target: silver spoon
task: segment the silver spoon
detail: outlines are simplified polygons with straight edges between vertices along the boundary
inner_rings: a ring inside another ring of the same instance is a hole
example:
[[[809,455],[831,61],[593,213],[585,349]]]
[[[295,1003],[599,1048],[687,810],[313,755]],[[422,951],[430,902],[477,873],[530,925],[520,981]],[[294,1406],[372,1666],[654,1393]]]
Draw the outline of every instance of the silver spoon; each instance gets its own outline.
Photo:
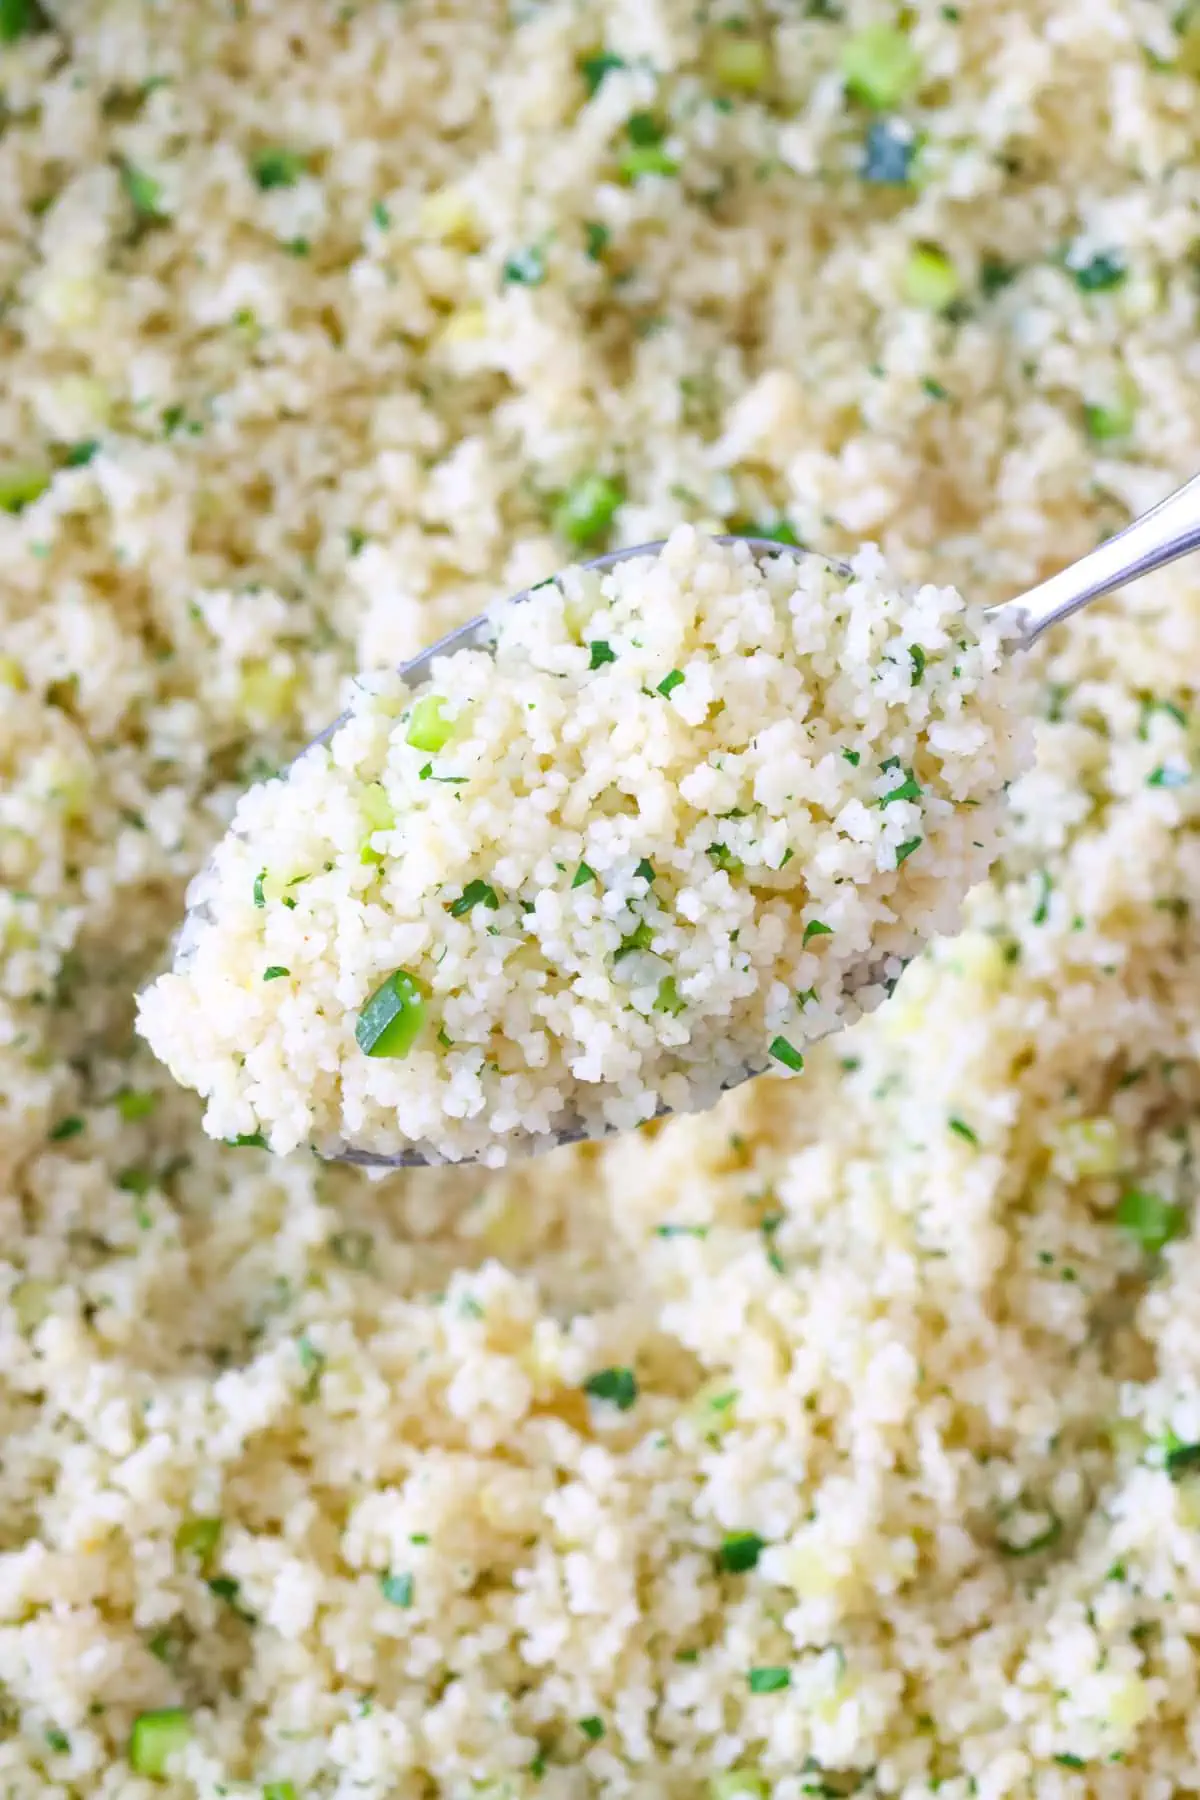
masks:
[[[1200,479],[1198,475],[1076,562],[1016,598],[989,609],[993,616],[1007,616],[1016,628],[1015,644],[1025,649],[1046,631],[1091,601],[1200,547]],[[428,678],[434,659],[463,649],[485,647],[492,633],[489,615],[480,615],[447,635],[399,669],[408,686],[416,686]],[[328,1158],[371,1168],[425,1166],[431,1159],[416,1145],[390,1156],[342,1145],[323,1152]],[[566,1117],[551,1137],[518,1141],[528,1155],[585,1138],[612,1135],[612,1128],[595,1130]],[[611,552],[581,565],[601,573],[628,559],[656,554],[663,548],[662,540]],[[756,557],[820,554],[773,540],[727,536],[715,540],[724,543],[746,542]],[[893,978],[885,961],[863,961],[860,974],[846,985],[851,993]],[[187,916],[176,950],[176,967],[187,960],[194,937],[198,909]],[[748,1065],[722,1086],[724,1092],[765,1071],[767,1059]],[[325,743],[350,716],[346,711],[306,746]],[[849,576],[848,565],[823,557],[829,567]],[[533,590],[527,589],[511,597],[509,604],[523,603]],[[669,1110],[660,1106],[658,1117]]]

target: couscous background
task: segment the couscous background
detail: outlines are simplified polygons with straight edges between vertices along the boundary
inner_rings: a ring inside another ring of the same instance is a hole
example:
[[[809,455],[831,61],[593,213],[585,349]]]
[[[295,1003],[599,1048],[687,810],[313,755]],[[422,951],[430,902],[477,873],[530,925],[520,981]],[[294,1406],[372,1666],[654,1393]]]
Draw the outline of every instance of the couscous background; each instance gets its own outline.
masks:
[[[163,964],[184,891],[243,788],[336,713],[346,673],[393,662],[584,547],[661,538],[676,521],[789,527],[831,553],[877,538],[899,574],[1004,599],[1200,467],[1196,29],[1157,4],[1104,0],[886,5],[456,4],[9,4],[0,59],[0,433],[8,466],[0,538],[0,1145],[4,1246],[0,1500],[0,1773],[11,1796],[337,1797],[765,1794],[1126,1797],[1187,1793],[1200,1758],[1199,1250],[1191,1227],[1200,1008],[1195,686],[1200,660],[1200,578],[1185,565],[1074,621],[1040,654],[1039,766],[1012,791],[1017,839],[958,939],[911,967],[888,1010],[813,1058],[802,1082],[759,1082],[705,1118],[497,1174],[436,1172],[384,1182],[203,1137],[198,1112],[133,1040],[133,992]],[[132,1721],[158,1707],[184,1714],[167,1783],[130,1767]],[[848,46],[877,24],[902,31],[865,81]],[[583,516],[562,495],[600,475],[621,499]]]

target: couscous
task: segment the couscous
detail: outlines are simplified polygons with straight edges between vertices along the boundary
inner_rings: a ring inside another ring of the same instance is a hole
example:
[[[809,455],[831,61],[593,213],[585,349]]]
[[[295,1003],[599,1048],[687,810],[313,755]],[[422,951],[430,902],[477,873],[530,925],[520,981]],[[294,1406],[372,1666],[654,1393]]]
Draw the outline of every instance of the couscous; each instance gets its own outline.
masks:
[[[802,1078],[749,1082],[710,1111],[494,1170],[433,1168],[389,1176],[218,1141],[134,1031],[135,995],[167,966],[186,893],[250,785],[281,767],[342,709],[353,670],[394,667],[485,606],[591,554],[696,529],[790,535],[838,558],[874,540],[894,581],[1007,600],[1200,468],[1198,32],[1190,7],[1147,0],[782,0],[705,8],[689,0],[380,0],[342,7],[323,0],[4,0],[0,7],[0,1209],[0,1685],[0,1789],[19,1800],[553,1800],[881,1795],[930,1800],[1162,1800],[1194,1790],[1200,1753],[1200,1244],[1193,1226],[1200,1062],[1200,574],[1187,562],[1075,617],[1031,653],[1038,755],[1007,796],[1013,831],[956,937],[915,959],[886,1007],[810,1052]]]
[[[878,553],[862,552],[852,566],[719,544],[681,525],[657,555],[624,560],[605,574],[575,569],[494,613],[487,643],[439,657],[413,693],[397,675],[358,684],[349,718],[279,778],[252,789],[194,893],[179,964],[143,996],[138,1027],[177,1078],[207,1097],[206,1128],[218,1138],[263,1134],[271,1146],[499,1162],[565,1133],[629,1129],[664,1111],[699,1110],[748,1073],[803,1070],[803,1046],[877,1006],[925,939],[957,928],[962,900],[994,860],[1005,789],[1023,765],[1021,655],[1001,624],[948,589],[889,590]]]

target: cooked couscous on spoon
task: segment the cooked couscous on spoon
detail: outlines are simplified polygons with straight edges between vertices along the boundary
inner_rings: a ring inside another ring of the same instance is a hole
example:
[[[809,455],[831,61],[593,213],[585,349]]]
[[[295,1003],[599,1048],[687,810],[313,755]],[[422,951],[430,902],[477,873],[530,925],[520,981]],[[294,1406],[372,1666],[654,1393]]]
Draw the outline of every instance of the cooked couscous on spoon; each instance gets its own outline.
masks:
[[[1006,786],[1028,760],[1019,657],[1005,641],[1012,628],[946,588],[897,589],[877,552],[866,548],[847,566],[789,552],[765,557],[680,526],[659,552],[598,572],[574,567],[495,615],[490,644],[442,656],[416,691],[395,673],[360,682],[345,720],[283,775],[252,788],[192,896],[194,910],[177,966],[142,995],[139,1028],[178,1079],[207,1099],[206,1126],[218,1138],[259,1134],[280,1153],[309,1142],[326,1154],[500,1163],[514,1150],[635,1126],[659,1112],[701,1109],[749,1072],[802,1070],[804,1046],[879,1004],[923,942],[956,929],[962,900],[994,858]]]

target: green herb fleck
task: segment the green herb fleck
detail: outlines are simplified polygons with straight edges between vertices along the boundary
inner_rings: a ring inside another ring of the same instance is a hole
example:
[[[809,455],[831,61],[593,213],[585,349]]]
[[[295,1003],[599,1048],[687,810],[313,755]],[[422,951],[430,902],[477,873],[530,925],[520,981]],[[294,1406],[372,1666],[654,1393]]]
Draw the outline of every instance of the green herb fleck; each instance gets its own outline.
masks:
[[[715,866],[733,877],[744,873],[744,863],[730,852],[727,846],[721,842],[714,842],[707,847],[706,853],[713,862]]]
[[[912,663],[911,686],[915,687],[922,681],[926,666],[926,653],[920,645],[910,645],[909,654]]]
[[[51,1142],[60,1142],[65,1141],[83,1132],[85,1128],[85,1122],[83,1118],[76,1116],[68,1116],[58,1121],[51,1129],[48,1135]]]
[[[605,665],[616,661],[616,656],[608,642],[604,640],[592,640],[589,645],[590,656],[589,669],[594,671]]]
[[[951,1115],[948,1120],[948,1127],[953,1133],[974,1146],[978,1146],[979,1141],[978,1136],[974,1129],[958,1116]]]
[[[645,176],[673,177],[678,173],[679,165],[677,160],[658,143],[631,147],[620,158],[618,164],[619,173],[626,182],[633,183]]]
[[[586,220],[584,224],[585,244],[585,255],[594,262],[601,260],[608,246],[611,236],[609,228],[600,222]]]
[[[843,46],[841,68],[847,91],[853,98],[875,110],[886,111],[908,99],[920,85],[922,74],[921,59],[904,32],[890,24],[878,23],[859,31]]]
[[[127,161],[120,164],[120,179],[125,194],[139,219],[145,222],[159,221],[164,218],[162,186],[155,178]]]
[[[918,837],[907,841],[897,847],[896,856],[896,867],[899,868],[916,850],[920,848],[923,842],[922,838]]]
[[[587,1716],[578,1721],[580,1731],[591,1741],[597,1741],[605,1736],[605,1726],[602,1720],[596,1716]]]
[[[538,246],[532,246],[515,253],[504,262],[502,273],[502,285],[539,286],[546,280],[547,269],[544,252]]]
[[[961,277],[951,258],[935,243],[921,243],[911,251],[905,269],[902,284],[903,298],[911,304],[938,313],[945,313],[958,300],[962,286]]]
[[[423,989],[416,977],[402,968],[392,972],[369,996],[357,1018],[355,1028],[356,1042],[366,1054],[375,1057],[401,1059],[407,1056],[416,1042],[424,1021],[425,1007]]]
[[[1177,788],[1187,785],[1191,778],[1190,770],[1168,765],[1157,766],[1147,779],[1147,786],[1162,788]]]
[[[594,473],[581,475],[567,487],[555,511],[553,523],[561,535],[576,546],[587,547],[602,539],[608,532],[623,498],[623,490],[619,483],[610,477]]]
[[[745,1573],[755,1568],[767,1542],[754,1532],[736,1532],[727,1534],[724,1538],[719,1553],[720,1566],[726,1571],[732,1573]]]
[[[666,976],[660,981],[654,1004],[654,1010],[672,1017],[679,1016],[686,1008],[686,1001],[679,995],[676,981],[673,976]]]
[[[785,1668],[775,1666],[753,1667],[748,1674],[748,1684],[750,1692],[757,1695],[770,1694],[782,1691],[790,1687],[790,1672]]]
[[[265,867],[259,871],[254,880],[252,892],[253,896],[253,903],[256,908],[264,908],[266,904],[263,885],[268,872]]]
[[[802,940],[802,947],[806,947],[813,938],[824,935],[833,935],[833,928],[819,920],[810,920],[805,927]]]
[[[448,913],[457,918],[465,915],[478,905],[483,905],[487,910],[496,911],[500,903],[496,892],[486,881],[476,879],[468,883],[458,898],[447,906]]]
[[[1122,1195],[1114,1215],[1118,1227],[1148,1254],[1156,1254],[1170,1241],[1180,1235],[1186,1225],[1186,1213],[1183,1207],[1169,1203],[1155,1193],[1131,1188]]]
[[[191,1738],[192,1726],[189,1713],[181,1708],[164,1708],[141,1713],[134,1721],[129,1741],[128,1758],[134,1773],[161,1780],[167,1775],[170,1762],[185,1749]]]
[[[637,1401],[639,1391],[636,1377],[632,1369],[625,1367],[611,1367],[596,1372],[586,1379],[583,1390],[591,1397],[612,1404],[621,1412],[629,1411]]]
[[[1200,1443],[1177,1444],[1168,1450],[1164,1462],[1164,1468],[1171,1479],[1176,1480],[1200,1467]]]
[[[618,55],[606,51],[597,54],[581,58],[577,66],[589,98],[595,95],[609,73],[627,66],[624,60]]]
[[[251,160],[251,172],[258,187],[264,191],[293,187],[305,171],[306,159],[299,153],[280,147],[269,147],[257,153]]]
[[[668,697],[685,679],[683,672],[677,669],[672,669],[657,685],[656,691],[663,697]]]
[[[597,879],[596,874],[585,861],[581,861],[574,875],[571,885],[572,891]]]
[[[798,1073],[804,1069],[804,1057],[784,1036],[775,1036],[769,1047],[769,1055],[792,1071]]]
[[[0,469],[0,511],[13,515],[18,514],[48,491],[52,478],[49,472],[40,468],[16,466]]]
[[[406,1609],[412,1606],[414,1595],[414,1578],[411,1573],[405,1572],[400,1574],[388,1573],[380,1577],[380,1590],[385,1600],[398,1607]]]
[[[287,967],[280,965],[269,965],[264,971],[262,978],[264,982],[271,981],[290,976],[290,971]]]
[[[12,44],[24,35],[31,35],[45,28],[45,18],[35,0],[0,0],[0,43]]]
[[[922,790],[913,773],[910,769],[906,774],[904,781],[881,798],[878,803],[881,808],[897,801],[915,801],[921,798]]]
[[[1109,291],[1121,285],[1126,280],[1127,270],[1123,257],[1117,250],[1098,252],[1082,262],[1075,262],[1068,256],[1067,265],[1078,287],[1085,292],[1100,292]]]

